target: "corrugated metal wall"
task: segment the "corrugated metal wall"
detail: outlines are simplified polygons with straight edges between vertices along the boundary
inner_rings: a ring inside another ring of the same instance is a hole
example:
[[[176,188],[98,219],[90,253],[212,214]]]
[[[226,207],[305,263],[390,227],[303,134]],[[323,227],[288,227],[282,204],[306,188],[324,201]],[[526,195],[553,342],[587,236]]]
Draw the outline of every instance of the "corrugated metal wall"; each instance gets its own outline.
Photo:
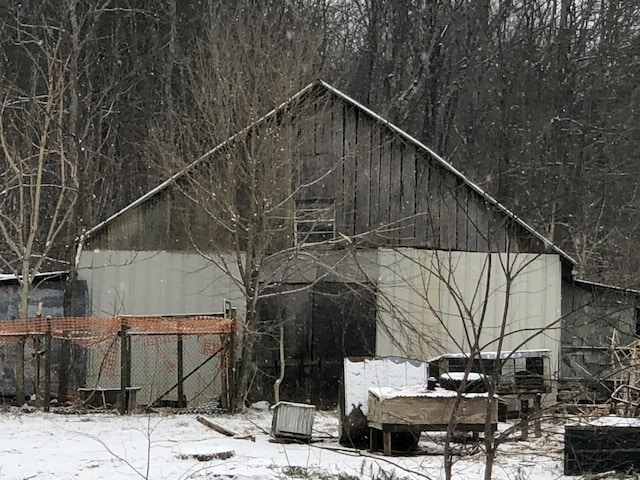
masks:
[[[148,251],[140,252],[120,250],[83,251],[79,268],[79,277],[87,282],[91,303],[91,311],[94,316],[110,316],[120,314],[177,314],[210,313],[223,311],[223,299],[230,300],[241,312],[244,302],[240,290],[227,273],[218,268],[210,261],[198,254],[160,251]],[[231,269],[235,267],[235,259],[229,258],[228,263]]]
[[[503,320],[506,313],[505,333],[502,351],[519,348],[536,349],[543,348],[552,350],[551,362],[552,370],[557,371],[560,343],[561,289],[561,265],[559,255],[517,254],[495,253],[490,255],[482,253],[433,251],[410,249],[380,250],[380,275],[378,281],[378,325],[376,349],[377,355],[406,355],[412,358],[425,359],[447,352],[467,351],[485,310],[480,340],[485,351],[497,351]],[[506,293],[508,278],[512,278],[508,302]]]
[[[96,250],[83,252],[78,276],[87,282],[93,316],[103,316],[143,314],[182,314],[213,313],[223,311],[223,300],[231,301],[243,317],[243,297],[229,275],[198,254]],[[132,340],[132,385],[143,387],[138,395],[138,404],[148,404],[177,382],[177,336],[134,336]],[[119,344],[110,345],[106,341],[89,349],[87,387],[119,387],[119,360]],[[213,359],[185,382],[184,393],[190,405],[197,405],[210,400],[221,393],[218,359]],[[183,336],[184,371],[185,375],[205,360],[220,340],[214,336]],[[165,399],[177,400],[176,389]],[[229,265],[234,265],[234,260],[229,259]]]

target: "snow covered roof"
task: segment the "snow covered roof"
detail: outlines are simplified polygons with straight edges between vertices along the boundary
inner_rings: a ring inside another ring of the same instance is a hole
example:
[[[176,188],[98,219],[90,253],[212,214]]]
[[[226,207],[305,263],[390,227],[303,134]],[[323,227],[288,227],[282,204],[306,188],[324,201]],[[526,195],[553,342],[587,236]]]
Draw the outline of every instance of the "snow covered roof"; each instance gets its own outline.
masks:
[[[567,426],[572,426],[585,425],[593,427],[627,427],[640,428],[640,418],[632,417],[620,417],[612,415],[608,415],[610,416],[605,416],[585,422],[569,424]]]
[[[612,290],[622,293],[626,293],[634,295],[640,295],[640,290],[633,289],[620,287],[612,285],[595,282],[586,280],[578,279],[574,279],[574,283],[580,286],[587,287]]]
[[[406,397],[416,397],[447,398],[456,397],[460,394],[456,391],[439,388],[429,390],[426,385],[416,385],[398,388],[386,387],[375,387],[369,388],[369,393],[380,399],[388,399]],[[462,396],[468,398],[487,397],[488,393],[463,393]]]
[[[68,274],[68,271],[55,271],[53,272],[42,272],[35,275],[35,279],[38,280],[48,279],[61,278]],[[10,283],[17,282],[19,277],[13,274],[8,274],[0,273],[0,283]]]
[[[551,350],[545,349],[534,349],[530,350],[501,351],[499,357],[502,360],[507,359],[524,358],[545,357],[549,357],[551,353]],[[434,362],[443,359],[462,359],[469,358],[470,354],[468,353],[447,353],[430,359],[429,362]],[[498,352],[491,351],[480,352],[479,358],[481,359],[494,360],[498,358]],[[477,353],[474,357],[478,358]]]
[[[324,81],[319,80],[308,85],[280,105],[229,138],[205,153],[183,169],[121,210],[87,231],[84,237],[85,240],[111,222],[130,210],[143,203],[165,189],[196,165],[217,152],[251,129],[272,117],[315,88],[322,88],[369,116],[375,121],[381,124],[418,149],[429,154],[433,160],[464,183],[472,190],[522,227],[543,244],[547,248],[553,251],[572,264],[576,264],[576,261],[559,247],[534,229],[518,216],[469,179],[438,154],[409,134],[347,95]]]

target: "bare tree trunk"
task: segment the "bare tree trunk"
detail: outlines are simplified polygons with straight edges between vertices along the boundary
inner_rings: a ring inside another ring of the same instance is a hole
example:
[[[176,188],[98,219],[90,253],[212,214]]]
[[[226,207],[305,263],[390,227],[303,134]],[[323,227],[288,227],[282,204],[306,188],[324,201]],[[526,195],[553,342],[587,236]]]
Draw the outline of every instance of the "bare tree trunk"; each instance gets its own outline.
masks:
[[[278,319],[279,335],[278,341],[279,359],[279,375],[274,384],[274,401],[276,404],[280,402],[280,388],[285,376],[285,359],[284,336],[284,317],[279,311],[278,315]]]

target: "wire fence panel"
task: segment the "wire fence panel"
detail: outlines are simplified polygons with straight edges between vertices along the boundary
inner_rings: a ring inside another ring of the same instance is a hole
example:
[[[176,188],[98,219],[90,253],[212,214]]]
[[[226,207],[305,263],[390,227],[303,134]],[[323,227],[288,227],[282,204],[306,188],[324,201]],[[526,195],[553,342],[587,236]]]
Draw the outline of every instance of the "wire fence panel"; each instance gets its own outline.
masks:
[[[31,400],[48,408],[48,399],[53,398],[61,401],[83,402],[95,406],[113,406],[120,392],[130,392],[121,407],[131,406],[134,393],[137,406],[197,407],[203,405],[228,406],[228,381],[233,341],[236,331],[236,319],[219,316],[160,317],[140,316],[122,316],[109,318],[65,317],[12,320],[0,320],[0,395],[5,403],[20,403]]]

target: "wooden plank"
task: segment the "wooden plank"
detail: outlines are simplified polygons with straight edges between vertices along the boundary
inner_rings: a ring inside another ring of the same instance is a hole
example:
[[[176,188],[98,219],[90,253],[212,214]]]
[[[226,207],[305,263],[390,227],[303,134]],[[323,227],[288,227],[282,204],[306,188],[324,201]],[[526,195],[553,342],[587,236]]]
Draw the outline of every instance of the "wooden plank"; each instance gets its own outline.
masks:
[[[377,229],[381,224],[380,193],[380,186],[381,180],[380,176],[381,164],[381,126],[374,122],[371,127],[371,131],[370,172],[369,197],[370,197],[369,220],[370,229]]]
[[[343,233],[350,236],[354,235],[355,221],[356,179],[357,137],[356,110],[353,108],[347,108],[345,112],[344,121],[344,149],[343,204],[343,216],[342,220],[343,228]]]
[[[370,196],[371,156],[371,122],[369,118],[359,112],[356,117],[356,170],[355,168],[356,182],[355,223],[355,234],[368,232],[370,228],[369,216],[371,207]]]
[[[391,167],[392,145],[394,138],[392,134],[384,130],[381,134],[380,159],[380,175],[378,205],[378,214],[379,222],[378,227],[379,231],[378,236],[379,241],[383,244],[389,244],[389,238],[390,204]]]
[[[468,194],[467,201],[467,219],[468,223],[467,228],[467,250],[474,252],[478,251],[477,249],[479,233],[478,224],[479,197],[476,195]]]
[[[416,200],[415,237],[415,246],[420,247],[427,247],[428,243],[427,238],[428,238],[429,218],[429,166],[427,158],[422,154],[418,154],[415,159],[416,165],[416,181],[415,194]]]
[[[442,179],[440,185],[441,188],[440,193],[440,215],[439,219],[440,229],[440,248],[447,250],[455,249],[455,234],[456,224],[455,215],[456,213],[454,192],[455,186],[455,180],[445,172],[441,170]]]
[[[416,186],[416,157],[415,146],[404,144],[402,151],[401,176],[401,214],[402,218],[407,219],[402,221],[400,232],[400,243],[403,245],[413,245],[415,237],[415,224],[416,202],[415,196]]]
[[[332,137],[330,112],[322,111],[316,111],[315,133],[314,152],[315,152],[316,168],[314,180],[318,180],[317,185],[317,198],[326,201],[332,200],[335,196],[335,184],[333,170],[335,166],[336,157],[331,152]]]
[[[501,213],[496,211],[493,207],[489,206],[490,217],[489,240],[489,246],[492,251],[506,251],[506,241],[507,235],[505,226],[504,217]]]
[[[440,205],[442,201],[441,196],[441,180],[442,176],[440,167],[434,164],[433,160],[429,158],[429,167],[428,190],[427,194],[428,198],[428,219],[427,246],[431,248],[436,248],[440,247]]]
[[[391,167],[390,171],[389,198],[390,224],[390,233],[389,231],[390,243],[398,246],[400,238],[400,224],[399,222],[402,217],[402,196],[401,192],[402,184],[402,143],[396,139],[391,146],[391,153],[390,157]]]
[[[299,199],[309,200],[317,197],[321,186],[317,183],[313,183],[313,180],[317,178],[317,169],[315,151],[315,123],[313,118],[301,121],[298,125],[299,128],[297,137],[299,160],[296,177],[296,188],[300,188],[297,197]]]
[[[457,186],[454,195],[456,214],[456,232],[455,241],[456,249],[462,251],[467,251],[469,242],[468,236],[470,230],[468,227],[469,222],[468,207],[468,191],[465,184],[461,181],[457,181]],[[473,234],[472,229],[471,232]]]
[[[205,418],[201,416],[196,416],[196,421],[217,432],[221,434],[226,436],[233,437],[237,435],[236,433],[224,427]]]
[[[476,246],[476,250],[479,252],[487,252],[489,248],[490,214],[489,216],[490,206],[483,200],[477,203],[477,218],[476,223],[477,227]]]
[[[336,227],[336,232],[346,232],[346,225],[345,223],[346,215],[344,211],[345,202],[344,191],[344,170],[345,166],[344,155],[344,104],[335,98],[332,103],[331,110],[332,127],[331,130],[331,152],[334,157],[335,164],[334,187],[335,191]]]

